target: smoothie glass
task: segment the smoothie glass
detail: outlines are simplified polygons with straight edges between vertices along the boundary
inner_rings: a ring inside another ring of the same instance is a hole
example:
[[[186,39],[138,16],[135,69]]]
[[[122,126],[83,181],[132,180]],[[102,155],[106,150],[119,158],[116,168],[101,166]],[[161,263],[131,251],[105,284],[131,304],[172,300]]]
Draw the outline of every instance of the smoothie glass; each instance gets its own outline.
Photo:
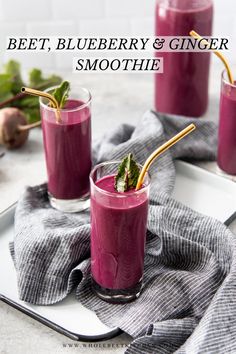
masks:
[[[44,146],[46,161],[48,180],[48,194],[51,205],[55,208],[67,212],[77,212],[86,209],[89,205],[89,176],[91,169],[91,95],[87,89],[72,86],[67,102],[64,108],[60,110],[61,121],[57,123],[56,116],[56,110],[48,106],[48,101],[40,97],[40,107],[42,123]],[[46,91],[52,93],[55,88],[51,88]]]
[[[143,186],[140,190],[135,191],[135,189],[122,193],[118,193],[114,188],[114,177],[117,172],[120,162],[116,161],[111,161],[95,166],[90,175],[91,197],[91,263],[92,285],[95,292],[100,298],[108,302],[115,303],[123,303],[131,301],[138,297],[141,290],[143,273],[146,236],[150,179],[149,174],[146,175]]]
[[[156,55],[164,59],[164,74],[155,74],[155,106],[157,111],[167,113],[195,117],[199,117],[205,113],[208,103],[208,87],[210,60],[210,53],[190,52],[157,52]],[[194,30],[203,36],[211,36],[212,32],[213,12],[213,4],[211,0],[157,0],[156,11],[156,27],[155,34],[157,37],[164,36],[189,36],[189,31]]]
[[[219,168],[228,174],[232,175],[236,175],[236,83],[232,84],[229,82],[226,70],[222,74],[221,92],[220,107],[219,135],[218,136],[218,154],[217,161]]]

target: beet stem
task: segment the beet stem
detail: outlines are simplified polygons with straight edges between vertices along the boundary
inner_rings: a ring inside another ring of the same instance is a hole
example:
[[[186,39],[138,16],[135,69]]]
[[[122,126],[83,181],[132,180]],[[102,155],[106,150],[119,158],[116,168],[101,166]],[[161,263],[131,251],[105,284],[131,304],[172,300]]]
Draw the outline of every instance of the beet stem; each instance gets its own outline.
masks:
[[[18,94],[9,99],[4,101],[0,103],[0,108],[2,108],[9,104],[10,103],[14,102],[14,101],[22,98],[26,96],[26,94],[24,93],[18,93]]]
[[[35,128],[35,127],[39,127],[41,125],[41,121],[37,121],[37,122],[31,124],[23,125],[18,125],[18,130],[21,131],[28,131]]]

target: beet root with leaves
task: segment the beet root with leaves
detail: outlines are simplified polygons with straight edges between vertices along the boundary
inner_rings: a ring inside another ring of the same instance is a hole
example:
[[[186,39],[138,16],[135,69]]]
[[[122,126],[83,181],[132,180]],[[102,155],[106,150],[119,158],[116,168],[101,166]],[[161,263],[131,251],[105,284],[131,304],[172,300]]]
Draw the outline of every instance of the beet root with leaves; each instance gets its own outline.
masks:
[[[29,134],[29,130],[34,128],[40,125],[40,119],[39,102],[37,97],[32,97],[20,92],[22,86],[27,86],[39,90],[44,90],[50,87],[60,85],[62,78],[56,75],[51,75],[47,77],[44,77],[41,70],[37,68],[30,70],[27,84],[23,81],[19,62],[11,60],[5,64],[0,75],[0,109],[0,135],[0,144],[5,146],[8,149],[13,149],[22,146],[27,140]]]

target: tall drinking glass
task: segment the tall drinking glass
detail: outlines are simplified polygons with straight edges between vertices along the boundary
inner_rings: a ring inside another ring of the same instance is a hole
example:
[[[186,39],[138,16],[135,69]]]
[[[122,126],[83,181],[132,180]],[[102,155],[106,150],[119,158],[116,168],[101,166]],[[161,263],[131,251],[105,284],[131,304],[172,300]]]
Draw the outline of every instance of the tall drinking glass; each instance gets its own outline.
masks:
[[[135,191],[135,189],[122,193],[117,192],[114,188],[114,178],[119,166],[120,162],[113,161],[103,163],[95,167],[90,174],[91,198],[91,262],[92,284],[94,291],[99,297],[108,302],[121,303],[132,301],[139,296],[142,284],[146,235],[150,178],[147,173],[142,189]]]
[[[205,113],[208,103],[208,85],[210,62],[210,53],[190,52],[157,52],[156,55],[163,58],[164,62],[164,74],[155,74],[155,106],[157,111],[167,113],[195,117],[200,117]],[[194,30],[203,36],[211,36],[212,32],[213,12],[213,0],[156,0],[156,18],[155,33],[157,37],[164,36],[189,36],[189,31]]]
[[[65,106],[60,112],[61,121],[57,123],[56,116],[56,110],[48,106],[48,101],[40,97],[40,107],[42,123],[44,147],[45,152],[48,180],[48,192],[50,203],[55,208],[67,212],[77,212],[88,208],[89,199],[89,176],[91,169],[91,95],[89,91],[83,88],[77,87],[72,87],[69,97]],[[47,90],[47,92],[52,93],[55,87]]]
[[[219,168],[230,175],[236,175],[236,84],[230,84],[225,70],[222,74],[221,88],[220,111],[219,133],[218,146],[218,155],[217,160]]]

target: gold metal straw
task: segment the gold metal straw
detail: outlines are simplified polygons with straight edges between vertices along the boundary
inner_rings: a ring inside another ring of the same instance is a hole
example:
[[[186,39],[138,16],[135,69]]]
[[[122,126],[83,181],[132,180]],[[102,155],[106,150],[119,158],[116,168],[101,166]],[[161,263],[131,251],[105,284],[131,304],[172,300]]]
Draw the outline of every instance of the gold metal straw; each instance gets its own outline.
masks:
[[[226,69],[228,75],[229,81],[232,84],[234,84],[234,81],[231,69],[230,70],[229,64],[227,60],[220,52],[216,50],[212,50],[217,57],[222,61]],[[207,40],[206,40],[202,37],[196,32],[193,29],[189,34],[194,38],[200,40],[202,40],[203,43],[208,46],[209,49],[210,45]]]
[[[61,121],[60,110],[57,100],[51,94],[41,91],[26,87],[22,87],[21,91],[27,94],[35,96],[47,98],[52,104],[54,106],[52,107],[56,109],[55,115],[56,113],[56,121],[59,122]]]
[[[142,169],[136,186],[136,190],[138,190],[142,187],[144,178],[150,166],[157,157],[158,157],[167,150],[194,130],[197,128],[194,124],[191,124],[188,126],[176,135],[162,145],[156,150],[152,153],[146,161]]]

